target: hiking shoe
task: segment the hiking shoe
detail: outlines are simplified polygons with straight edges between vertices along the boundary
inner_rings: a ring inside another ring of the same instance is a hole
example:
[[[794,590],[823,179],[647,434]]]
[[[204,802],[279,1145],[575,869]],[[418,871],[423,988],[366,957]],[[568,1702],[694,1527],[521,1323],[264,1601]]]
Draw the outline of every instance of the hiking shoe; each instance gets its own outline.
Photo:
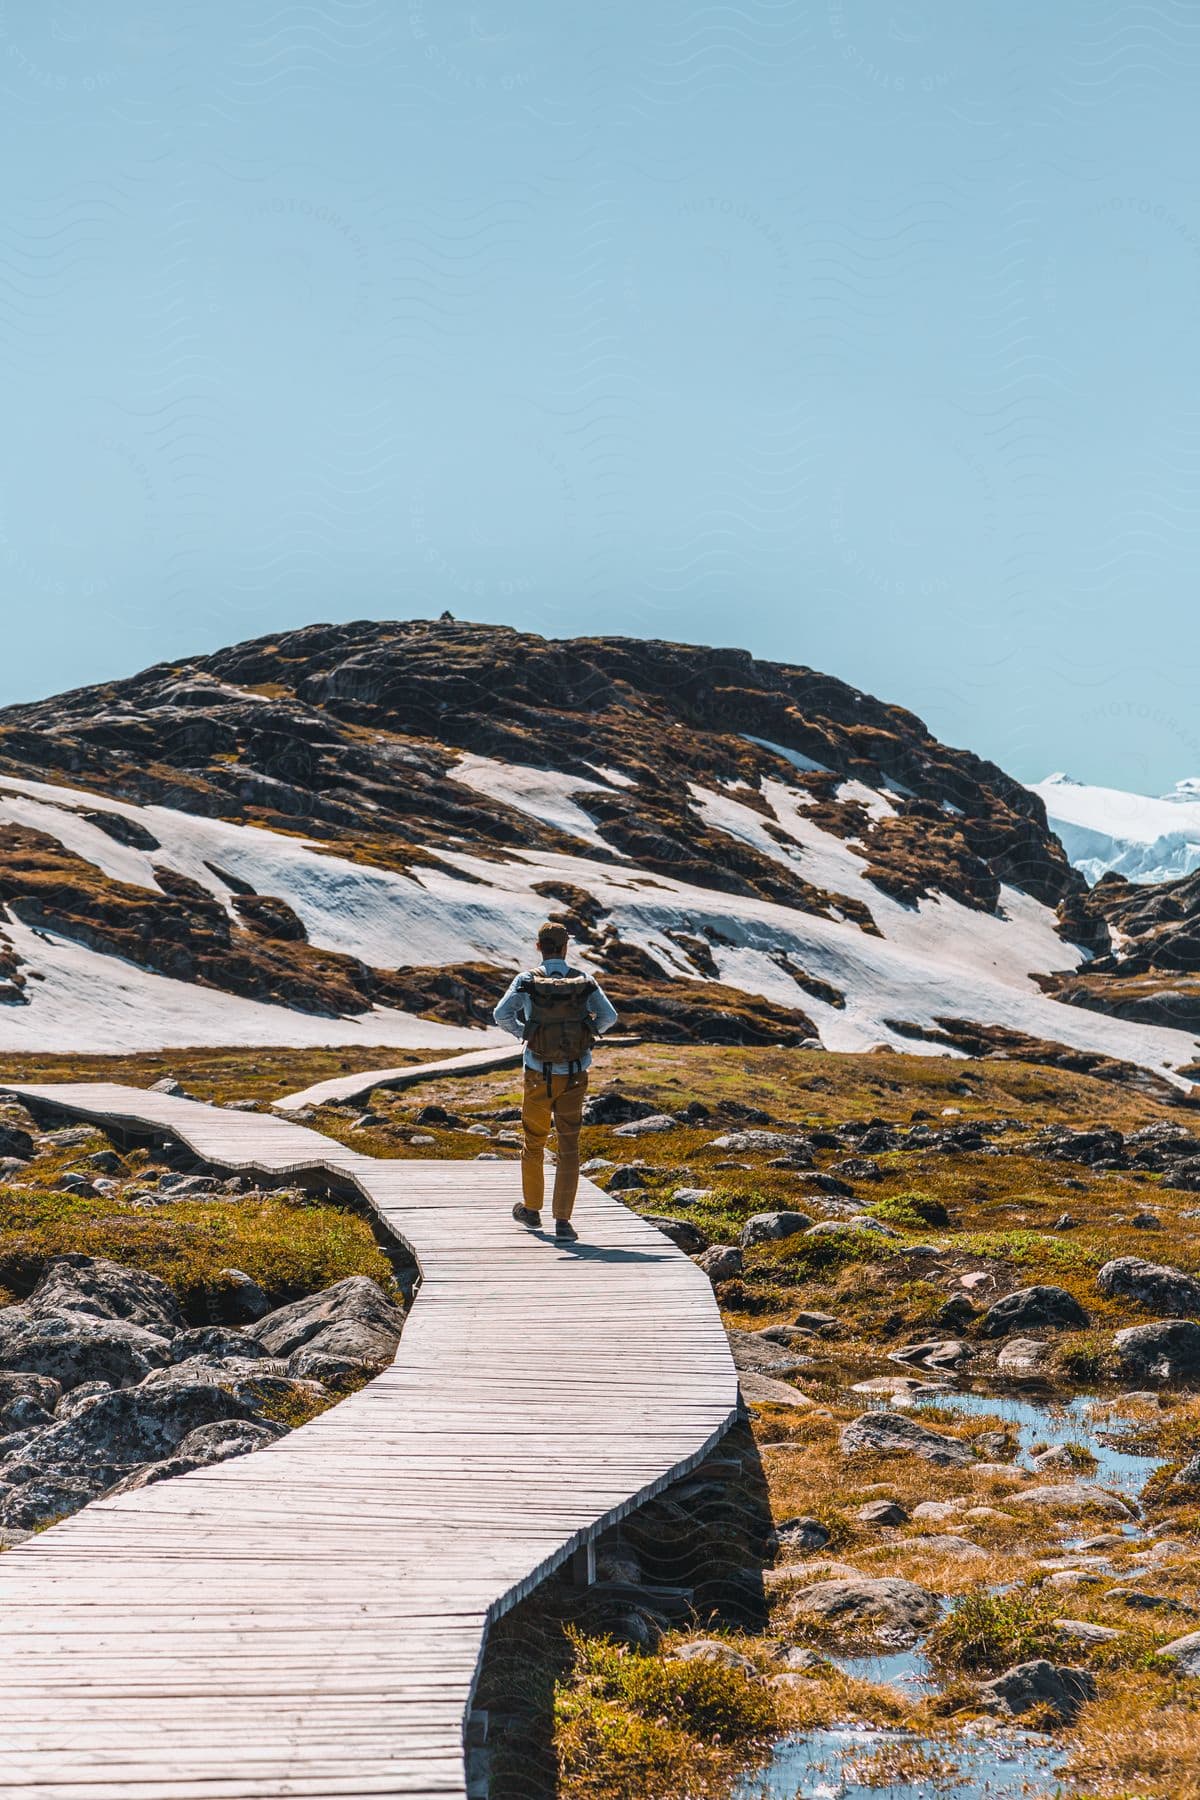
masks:
[[[542,1223],[540,1211],[529,1209],[522,1203],[516,1203],[512,1210],[513,1219],[530,1228],[540,1228]]]
[[[555,1222],[555,1235],[558,1240],[576,1241],[579,1235],[569,1220],[565,1219],[560,1219]]]

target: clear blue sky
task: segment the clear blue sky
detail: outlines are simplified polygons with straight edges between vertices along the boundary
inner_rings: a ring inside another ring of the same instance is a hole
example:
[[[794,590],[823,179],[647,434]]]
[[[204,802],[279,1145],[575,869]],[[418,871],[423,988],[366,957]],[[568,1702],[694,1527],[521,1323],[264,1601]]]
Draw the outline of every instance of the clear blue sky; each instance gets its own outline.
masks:
[[[0,576],[4,584],[0,701],[31,697],[313,619],[453,613],[558,634],[605,631],[734,644],[829,671],[919,711],[939,733],[1034,779],[1054,768],[1153,792],[1200,768],[1196,619],[1200,545],[1200,196],[1195,151],[1200,9],[1180,1],[742,0],[503,0],[474,9],[445,0],[2,0],[0,27],[4,152],[0,188]]]

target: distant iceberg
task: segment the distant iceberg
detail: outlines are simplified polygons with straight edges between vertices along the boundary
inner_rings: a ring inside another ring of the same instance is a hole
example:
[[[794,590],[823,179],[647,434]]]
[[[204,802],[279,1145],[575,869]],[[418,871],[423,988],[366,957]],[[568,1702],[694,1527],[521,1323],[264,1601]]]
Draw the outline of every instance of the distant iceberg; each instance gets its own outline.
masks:
[[[1151,797],[1081,783],[1062,773],[1057,773],[1030,787],[1045,803],[1050,825],[1062,842],[1070,860],[1092,884],[1110,870],[1139,883],[1154,883],[1185,876],[1200,867],[1200,777],[1186,777],[1167,795]]]

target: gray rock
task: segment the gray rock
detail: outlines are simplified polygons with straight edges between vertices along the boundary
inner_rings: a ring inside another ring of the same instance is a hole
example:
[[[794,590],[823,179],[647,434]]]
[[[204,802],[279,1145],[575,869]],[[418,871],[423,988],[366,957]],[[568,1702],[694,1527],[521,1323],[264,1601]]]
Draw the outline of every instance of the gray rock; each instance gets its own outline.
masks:
[[[856,1515],[860,1523],[870,1527],[894,1527],[908,1523],[909,1515],[905,1508],[896,1501],[887,1499],[880,1499],[865,1504],[859,1509]]]
[[[775,1528],[781,1544],[790,1549],[796,1549],[802,1552],[811,1552],[825,1548],[830,1541],[831,1533],[819,1520],[806,1516],[797,1516],[780,1521]]]
[[[888,1360],[903,1364],[913,1364],[924,1368],[943,1369],[956,1369],[970,1359],[972,1353],[969,1345],[959,1339],[941,1339],[908,1345],[888,1354]]]
[[[940,1607],[935,1595],[918,1585],[896,1577],[861,1577],[822,1581],[793,1591],[789,1596],[789,1606],[829,1624],[838,1624],[852,1629],[869,1628],[895,1638],[910,1638],[935,1621]]]
[[[643,1170],[632,1165],[617,1167],[607,1186],[607,1192],[614,1193],[641,1191],[648,1187],[649,1183]]]
[[[802,1139],[776,1131],[759,1129],[745,1129],[730,1131],[710,1141],[707,1148],[737,1154],[749,1152],[784,1151],[799,1154],[807,1152],[807,1146]]]
[[[836,1316],[817,1311],[800,1311],[793,1315],[792,1326],[818,1333],[822,1333],[838,1326],[839,1322]]]
[[[1123,1375],[1133,1379],[1163,1381],[1189,1377],[1200,1373],[1200,1325],[1190,1320],[1169,1319],[1159,1322],[1127,1328],[1116,1333],[1113,1341]]]
[[[626,1138],[634,1138],[661,1133],[679,1128],[682,1122],[677,1117],[666,1114],[652,1114],[647,1117],[636,1120],[631,1120],[614,1128],[614,1135]]]
[[[1097,1690],[1094,1678],[1086,1669],[1055,1665],[1046,1659],[1035,1659],[1010,1668],[993,1680],[984,1684],[980,1691],[981,1703],[1007,1716],[1019,1716],[1035,1708],[1045,1709],[1061,1723],[1072,1722],[1084,1704],[1095,1699]]]
[[[183,1316],[172,1290],[160,1278],[106,1259],[68,1253],[51,1261],[24,1307],[35,1317],[74,1315],[131,1322],[166,1338],[184,1326]]]
[[[673,1202],[678,1205],[692,1205],[711,1197],[715,1190],[683,1186],[674,1189],[672,1195]]]
[[[279,1309],[246,1327],[247,1333],[274,1356],[288,1357],[303,1348],[348,1360],[366,1369],[378,1370],[393,1361],[405,1318],[401,1309],[391,1303],[375,1282],[362,1275],[349,1277],[316,1294]]]
[[[1071,1294],[1059,1287],[1040,1285],[1017,1290],[994,1303],[984,1315],[981,1328],[984,1337],[994,1337],[1035,1328],[1084,1329],[1089,1323],[1088,1315]]]
[[[62,1388],[58,1382],[42,1375],[12,1371],[0,1371],[0,1406],[5,1406],[19,1396],[33,1398],[49,1412],[53,1412],[62,1396]]]
[[[697,1258],[697,1264],[714,1284],[740,1276],[743,1271],[743,1256],[740,1247],[727,1245],[714,1245]]]
[[[0,1309],[0,1368],[47,1376],[68,1390],[93,1379],[104,1379],[119,1387],[137,1384],[151,1371],[167,1365],[171,1352],[169,1339],[128,1321],[67,1314],[60,1316],[31,1316],[23,1306]]]
[[[1026,1337],[1017,1337],[1011,1339],[1001,1347],[997,1360],[997,1367],[1000,1372],[1015,1378],[1035,1378],[1043,1373],[1052,1355],[1052,1347],[1042,1340]]]
[[[202,1357],[218,1362],[228,1359],[257,1359],[266,1357],[270,1354],[263,1345],[246,1333],[227,1326],[216,1325],[181,1331],[171,1342],[171,1360],[176,1364],[197,1357]]]
[[[986,1557],[987,1552],[973,1542],[960,1536],[947,1534],[932,1534],[908,1541],[914,1551],[950,1556],[959,1560],[977,1560]]]
[[[684,1643],[673,1650],[672,1655],[679,1660],[708,1662],[749,1675],[756,1674],[755,1666],[752,1661],[729,1644],[719,1639],[699,1639]]]
[[[10,1483],[13,1490],[0,1501],[0,1525],[28,1528],[72,1507],[62,1504],[63,1494],[45,1496],[44,1487],[75,1491],[78,1505],[105,1492],[144,1463],[159,1461],[173,1453],[183,1439],[200,1425],[247,1415],[248,1408],[216,1383],[193,1384],[168,1390],[115,1390],[94,1400],[74,1417],[55,1422],[0,1465],[0,1480]]]
[[[108,1490],[109,1497],[136,1490],[267,1446],[286,1433],[286,1427],[268,1422],[233,1419],[219,1420],[191,1431],[181,1441],[173,1454],[160,1461],[145,1463]]]
[[[890,1411],[869,1411],[843,1428],[840,1437],[840,1448],[845,1455],[861,1451],[877,1454],[907,1453],[917,1455],[935,1465],[965,1467],[975,1461],[971,1448],[965,1443],[933,1431],[908,1414]]]
[[[661,1215],[643,1214],[643,1218],[687,1254],[695,1256],[700,1254],[709,1247],[709,1239],[691,1222]]]
[[[1069,1639],[1087,1646],[1097,1645],[1112,1641],[1122,1635],[1116,1628],[1108,1627],[1089,1621],[1060,1618],[1055,1620],[1055,1626],[1061,1634]]]
[[[1182,1671],[1189,1676],[1200,1676],[1200,1630],[1182,1636],[1169,1642],[1158,1650],[1158,1654],[1178,1664]]]
[[[1005,1499],[1005,1505],[1029,1506],[1067,1515],[1092,1511],[1116,1519],[1131,1520],[1137,1516],[1132,1508],[1117,1496],[1092,1484],[1081,1482],[1020,1488]]]
[[[60,1419],[73,1418],[82,1410],[88,1406],[99,1396],[113,1391],[113,1384],[107,1381],[97,1380],[83,1383],[62,1396],[55,1409],[55,1416]]]
[[[218,1280],[222,1284],[219,1296],[219,1306],[222,1322],[231,1325],[253,1324],[272,1311],[272,1302],[264,1290],[244,1271],[234,1268],[226,1268],[218,1271]]]
[[[787,1348],[765,1339],[758,1334],[728,1327],[726,1333],[735,1366],[741,1372],[752,1371],[784,1378],[809,1366],[810,1359],[789,1354]]]
[[[1106,1296],[1129,1298],[1162,1317],[1178,1318],[1191,1314],[1200,1314],[1200,1281],[1171,1266],[1155,1264],[1135,1256],[1123,1256],[1106,1263],[1096,1277],[1097,1289]]]
[[[83,1482],[52,1474],[44,1476],[34,1474],[28,1480],[6,1487],[0,1487],[0,1531],[29,1532],[43,1528],[76,1511],[96,1496],[95,1491]]]
[[[749,1247],[760,1243],[780,1241],[807,1230],[813,1222],[810,1216],[800,1212],[783,1210],[765,1212],[754,1215],[746,1222],[740,1235],[741,1247]]]
[[[18,1395],[0,1408],[0,1436],[7,1436],[14,1432],[39,1429],[53,1422],[54,1414],[31,1395]]]
[[[34,1154],[34,1141],[29,1133],[15,1126],[0,1122],[0,1157],[13,1159],[24,1162],[32,1159]]]
[[[197,1356],[171,1368],[153,1372],[141,1385],[139,1392],[184,1389],[195,1385],[216,1384],[240,1403],[231,1416],[248,1416],[269,1403],[305,1404],[327,1398],[326,1390],[318,1380],[295,1377],[275,1360],[265,1358],[212,1360]]]
[[[900,1232],[878,1220],[863,1216],[850,1220],[824,1220],[808,1228],[804,1236],[861,1237],[865,1233],[895,1240],[900,1238]]]

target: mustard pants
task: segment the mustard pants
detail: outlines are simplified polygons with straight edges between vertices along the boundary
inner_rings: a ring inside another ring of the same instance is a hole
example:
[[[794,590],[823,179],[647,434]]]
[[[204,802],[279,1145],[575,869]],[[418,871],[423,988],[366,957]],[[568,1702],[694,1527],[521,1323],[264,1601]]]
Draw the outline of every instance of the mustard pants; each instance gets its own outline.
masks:
[[[528,1209],[540,1212],[544,1196],[544,1150],[552,1126],[557,1131],[557,1154],[552,1205],[555,1220],[571,1218],[579,1177],[580,1154],[579,1141],[589,1077],[585,1071],[574,1076],[554,1074],[548,1078],[541,1072],[525,1068],[522,1119],[524,1141],[521,1165],[523,1201]]]

